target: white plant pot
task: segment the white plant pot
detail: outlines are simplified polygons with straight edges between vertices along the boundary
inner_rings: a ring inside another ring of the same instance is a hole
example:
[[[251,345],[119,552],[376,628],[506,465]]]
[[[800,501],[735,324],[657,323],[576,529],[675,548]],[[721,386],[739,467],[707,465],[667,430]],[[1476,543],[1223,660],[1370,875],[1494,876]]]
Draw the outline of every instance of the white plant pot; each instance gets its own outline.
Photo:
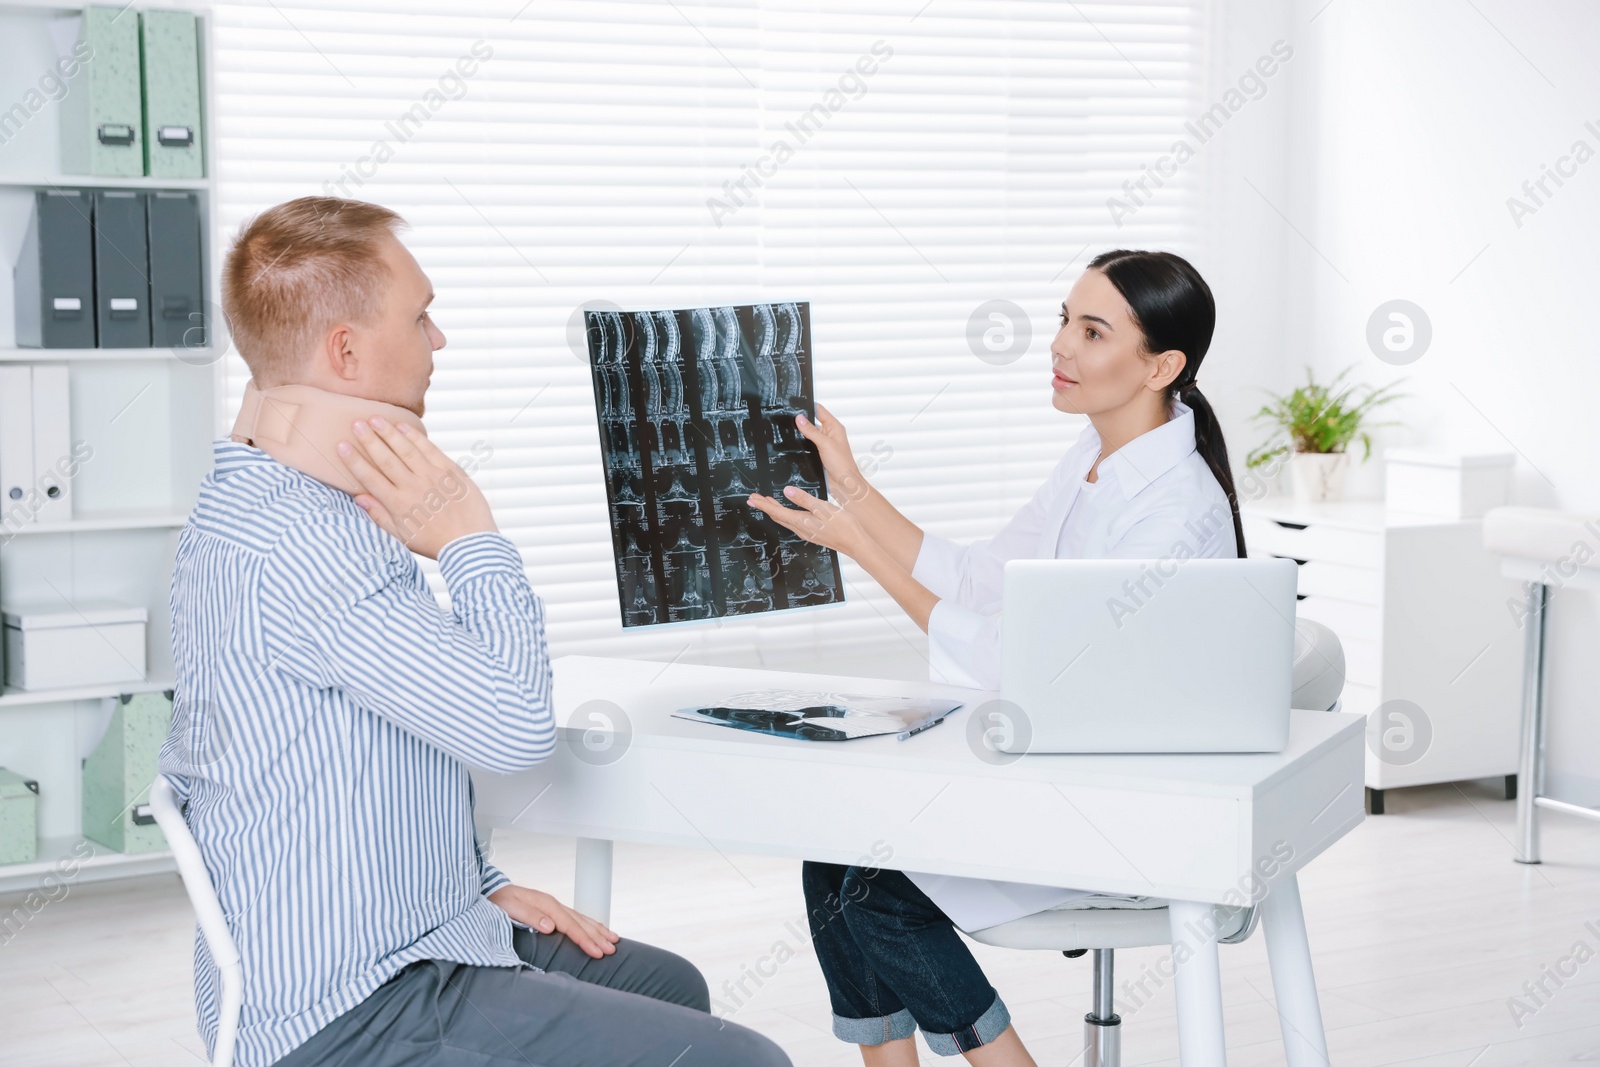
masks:
[[[1291,477],[1294,497],[1301,505],[1336,501],[1343,497],[1345,475],[1349,462],[1349,453],[1315,453],[1295,452],[1291,460]]]

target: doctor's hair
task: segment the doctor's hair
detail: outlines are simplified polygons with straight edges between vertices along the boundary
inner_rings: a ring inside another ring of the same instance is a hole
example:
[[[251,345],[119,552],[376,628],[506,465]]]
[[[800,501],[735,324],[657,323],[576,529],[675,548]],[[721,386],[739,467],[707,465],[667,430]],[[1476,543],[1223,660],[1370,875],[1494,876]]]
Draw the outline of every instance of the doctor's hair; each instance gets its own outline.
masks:
[[[1094,257],[1088,268],[1100,271],[1128,302],[1134,321],[1143,334],[1145,352],[1151,354],[1174,350],[1183,352],[1187,360],[1183,369],[1167,388],[1167,402],[1183,401],[1194,413],[1196,447],[1225,493],[1231,508],[1238,558],[1245,558],[1246,548],[1236,491],[1223,434],[1214,411],[1195,383],[1214,332],[1216,312],[1212,291],[1197,270],[1186,260],[1172,253],[1137,250],[1112,250]]]
[[[241,228],[228,251],[222,271],[222,306],[232,340],[260,389],[298,382],[303,361],[331,328],[343,321],[372,322],[381,311],[388,272],[380,256],[383,239],[406,226],[399,214],[373,203],[313,195],[277,205],[249,219]]]

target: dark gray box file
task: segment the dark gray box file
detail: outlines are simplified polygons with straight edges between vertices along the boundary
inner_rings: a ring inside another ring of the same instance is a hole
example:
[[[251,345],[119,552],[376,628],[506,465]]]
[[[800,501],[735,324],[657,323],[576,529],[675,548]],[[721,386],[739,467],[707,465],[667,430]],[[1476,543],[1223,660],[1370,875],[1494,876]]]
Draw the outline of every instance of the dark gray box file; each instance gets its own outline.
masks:
[[[138,348],[151,346],[150,292],[145,199],[140,193],[126,190],[100,190],[95,193],[94,227],[95,293],[99,348]]]
[[[96,342],[94,308],[90,199],[82,191],[36,191],[34,209],[14,273],[16,345],[31,348],[94,348]]]
[[[150,297],[153,341],[154,346],[192,349],[204,347],[208,343],[202,285],[200,216],[197,196],[193,193],[155,192],[147,196]]]

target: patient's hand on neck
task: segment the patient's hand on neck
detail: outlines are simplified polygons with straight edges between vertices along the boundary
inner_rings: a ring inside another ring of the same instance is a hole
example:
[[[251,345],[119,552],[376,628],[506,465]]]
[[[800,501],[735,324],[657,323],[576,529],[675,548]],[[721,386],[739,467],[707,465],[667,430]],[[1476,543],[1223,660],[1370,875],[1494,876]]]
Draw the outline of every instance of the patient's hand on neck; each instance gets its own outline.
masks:
[[[402,541],[411,551],[435,559],[443,547],[460,536],[481,532],[498,532],[490,507],[477,485],[429,439],[406,426],[375,418],[354,423],[359,449],[341,441],[339,455],[365,490],[353,498],[379,526]]]

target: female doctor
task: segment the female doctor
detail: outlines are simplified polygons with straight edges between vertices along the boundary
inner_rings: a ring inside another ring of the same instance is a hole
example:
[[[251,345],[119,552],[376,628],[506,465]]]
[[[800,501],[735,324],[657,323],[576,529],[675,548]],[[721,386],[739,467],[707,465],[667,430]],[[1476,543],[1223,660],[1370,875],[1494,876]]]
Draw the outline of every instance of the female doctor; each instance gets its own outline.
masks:
[[[1068,294],[1052,346],[1052,405],[1063,413],[1087,415],[1090,423],[1035,496],[993,539],[964,547],[924,533],[867,483],[854,462],[844,427],[819,405],[816,424],[799,419],[801,431],[818,448],[835,500],[825,502],[792,487],[784,491],[792,509],[767,496],[751,496],[750,504],[814,543],[837,550],[860,564],[928,634],[933,679],[986,690],[999,688],[1001,592],[1004,563],[1015,558],[1106,558],[1243,557],[1244,541],[1225,444],[1216,417],[1195,383],[1216,323],[1211,289],[1188,262],[1172,253],[1118,250],[1096,257]],[[974,1065],[1033,1065],[1004,1004],[955,930],[962,917],[983,912],[982,926],[995,925],[1082,895],[1027,887],[807,862],[802,875],[813,940],[830,992],[836,1036],[859,1045],[866,1067],[913,1067],[918,1062],[912,1034],[919,1025],[931,1050],[943,1055],[963,1054]],[[1011,901],[1011,911],[994,909],[995,900]]]

